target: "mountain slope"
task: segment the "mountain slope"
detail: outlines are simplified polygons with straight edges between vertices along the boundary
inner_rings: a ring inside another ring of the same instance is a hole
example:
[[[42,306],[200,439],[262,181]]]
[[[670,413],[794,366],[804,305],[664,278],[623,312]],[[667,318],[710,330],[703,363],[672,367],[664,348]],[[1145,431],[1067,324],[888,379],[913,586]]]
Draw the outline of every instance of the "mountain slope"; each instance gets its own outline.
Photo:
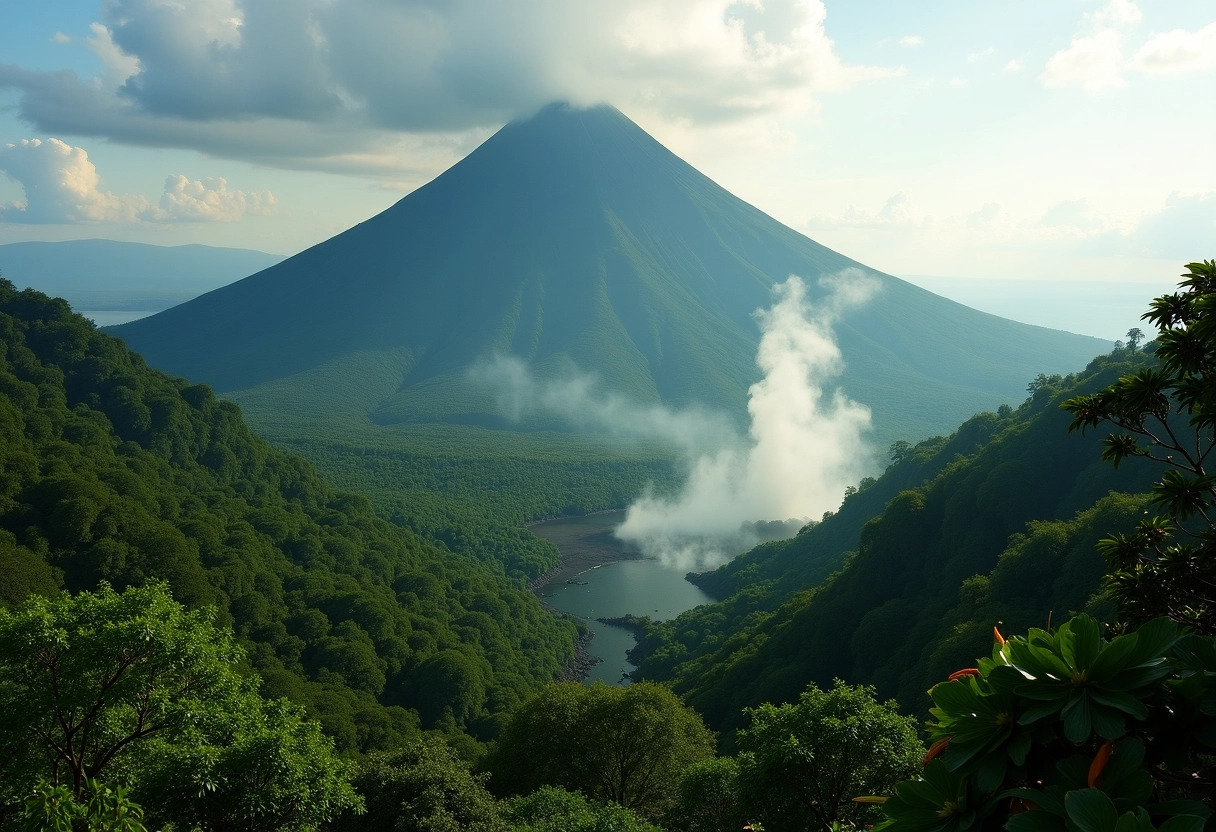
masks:
[[[273,383],[279,407],[312,410],[326,398],[307,381],[320,367],[349,377],[373,356],[381,367],[358,409],[376,423],[441,422],[503,426],[493,391],[473,385],[467,368],[495,353],[519,356],[539,375],[553,377],[573,366],[596,374],[604,387],[641,402],[698,403],[743,419],[747,386],[759,377],[753,361],[759,333],[751,312],[772,303],[771,287],[793,273],[811,280],[859,264],[804,237],[721,189],[610,107],[579,110],[554,104],[529,120],[509,124],[460,163],[376,217],[264,271],[165,312],[114,329],[154,365],[244,398]],[[874,408],[878,438],[916,437],[949,428],[974,412],[1020,396],[1026,377],[1080,367],[1105,345],[1096,339],[1022,325],[962,307],[895,278],[871,272],[882,284],[880,295],[837,325],[847,366],[842,385],[850,395]]]

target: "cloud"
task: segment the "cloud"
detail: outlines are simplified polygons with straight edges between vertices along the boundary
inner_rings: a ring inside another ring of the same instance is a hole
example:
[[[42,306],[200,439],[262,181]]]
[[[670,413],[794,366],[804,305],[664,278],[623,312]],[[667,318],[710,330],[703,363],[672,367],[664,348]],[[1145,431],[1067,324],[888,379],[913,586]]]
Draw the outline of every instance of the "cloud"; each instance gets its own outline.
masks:
[[[1051,57],[1039,78],[1047,87],[1081,86],[1085,91],[1092,93],[1121,88],[1125,83],[1122,76],[1123,61],[1122,36],[1115,30],[1105,30],[1091,36],[1074,38],[1069,46]]]
[[[827,34],[823,0],[772,0],[763,4],[730,0],[624,0],[611,4],[568,3],[564,0],[386,3],[381,0],[226,0],[110,0],[88,43],[104,67],[97,78],[83,79],[70,72],[38,72],[0,65],[0,86],[20,90],[19,114],[42,131],[95,136],[144,145],[194,148],[208,153],[292,167],[380,170],[402,162],[393,137],[403,132],[419,137],[483,130],[562,98],[578,105],[608,101],[631,111],[649,108],[679,122],[710,124],[813,109],[820,93],[899,73],[898,69],[845,64]]]
[[[1003,68],[1003,71],[1009,73],[1018,72],[1022,70],[1023,66],[1021,61],[1017,59],[1010,59]]]
[[[1210,257],[1210,241],[1216,238],[1216,192],[1186,194],[1177,192],[1171,194],[1160,207],[1132,218],[1103,214],[1084,199],[1061,202],[1050,208],[1039,221],[1038,226],[1054,234],[1057,240],[1068,243],[1081,253],[1126,258],[1153,258],[1176,263],[1187,262]]]
[[[159,222],[233,222],[246,215],[269,215],[276,203],[274,195],[269,192],[248,192],[228,189],[226,180],[222,178],[193,181],[179,174],[168,177],[158,206],[145,212],[143,218]]]
[[[111,221],[134,222],[140,211],[148,206],[142,197],[118,196],[102,190],[96,168],[83,148],[73,147],[58,139],[51,138],[45,141],[35,139],[6,144],[0,151],[0,169],[22,185],[26,198],[24,202],[0,207],[0,219],[28,223],[58,223]]]
[[[1172,193],[1161,210],[1141,218],[1132,231],[1124,236],[1123,249],[1136,256],[1158,257],[1180,262],[1189,262],[1212,257],[1212,241],[1216,239],[1216,192],[1199,194]]]
[[[756,529],[766,523],[815,516],[838,505],[844,486],[857,481],[872,461],[864,436],[870,425],[869,408],[852,401],[830,384],[844,366],[832,332],[832,324],[849,309],[865,303],[881,285],[856,267],[819,280],[829,293],[816,305],[809,304],[803,282],[795,275],[775,288],[775,305],[757,313],[762,335],[756,360],[765,377],[750,388],[748,409],[751,423],[746,443],[702,454],[690,463],[689,474],[679,494],[668,499],[648,492],[630,506],[616,536],[680,569],[707,568],[757,542]]]
[[[839,214],[814,217],[807,221],[807,226],[812,229],[834,228],[839,227],[879,229],[892,227],[913,228],[922,228],[932,224],[932,218],[924,215],[917,207],[905,192],[901,191],[890,196],[877,212],[849,205]]]
[[[996,53],[995,47],[990,46],[982,50],[970,53],[966,56],[969,63],[975,63]]]
[[[1097,28],[1125,26],[1139,22],[1143,15],[1134,0],[1111,0],[1106,5],[1084,16],[1086,23]]]
[[[923,37],[919,35],[908,35],[900,38],[898,42],[900,46],[908,48],[916,48],[922,46],[925,42]]]
[[[1082,28],[1085,33],[1074,36],[1068,47],[1055,53],[1048,61],[1038,80],[1048,87],[1080,86],[1087,92],[1096,93],[1124,87],[1123,30],[1141,20],[1141,12],[1133,0],[1111,0],[1107,4],[1083,17]]]
[[[225,179],[189,180],[184,175],[168,176],[159,205],[153,206],[144,196],[135,194],[119,195],[104,190],[96,167],[83,148],[71,146],[55,137],[46,140],[30,139],[0,147],[0,170],[19,183],[24,191],[25,201],[0,206],[0,221],[35,223],[111,222],[116,223],[234,221],[247,214],[266,214],[273,208],[276,198],[269,192],[229,191]]]
[[[1216,21],[1200,30],[1194,32],[1178,29],[1155,36],[1138,50],[1132,60],[1132,66],[1141,72],[1152,75],[1164,75],[1206,71],[1216,67]]]

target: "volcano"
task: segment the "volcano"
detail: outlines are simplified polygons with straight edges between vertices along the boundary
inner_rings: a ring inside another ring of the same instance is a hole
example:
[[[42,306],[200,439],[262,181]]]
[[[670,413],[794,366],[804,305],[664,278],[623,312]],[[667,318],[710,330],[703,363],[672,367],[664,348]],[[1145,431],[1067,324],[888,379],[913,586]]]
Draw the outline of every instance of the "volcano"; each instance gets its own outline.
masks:
[[[641,403],[704,407],[745,419],[748,387],[761,375],[754,362],[760,333],[753,312],[772,303],[772,287],[794,273],[806,279],[814,301],[818,277],[855,266],[882,283],[881,292],[835,324],[846,367],[839,383],[847,395],[872,407],[877,439],[914,438],[951,430],[971,413],[1024,399],[1027,382],[1037,374],[1075,371],[1111,345],[1098,339],[1017,323],[967,308],[829,250],[734,196],[678,158],[617,110],[606,106],[585,109],[553,104],[528,119],[510,123],[453,167],[382,213],[281,263],[156,315],[112,329],[155,366],[245,400],[269,396],[285,406],[340,404],[377,423],[442,423],[505,427],[493,393],[472,382],[469,368],[495,354],[519,357],[541,378],[577,370],[595,375],[604,389]]]

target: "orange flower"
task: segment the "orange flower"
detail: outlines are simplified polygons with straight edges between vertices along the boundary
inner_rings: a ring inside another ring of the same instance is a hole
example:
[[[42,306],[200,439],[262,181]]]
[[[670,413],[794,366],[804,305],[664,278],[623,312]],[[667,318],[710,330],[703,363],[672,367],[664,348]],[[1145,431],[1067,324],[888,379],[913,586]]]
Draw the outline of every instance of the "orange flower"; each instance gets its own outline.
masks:
[[[922,762],[922,769],[930,761],[947,747],[950,741],[951,737],[947,737],[938,741],[931,746],[924,758]]]
[[[1113,741],[1107,741],[1097,751],[1089,768],[1088,777],[1088,786],[1092,788],[1096,786],[1106,765],[1113,751]]]
[[[997,643],[1003,646],[1006,642],[1006,639],[1002,635],[999,630],[995,625],[993,631],[994,637]]]
[[[979,672],[978,668],[965,668],[954,672],[948,676],[948,681],[955,681],[964,677],[971,676],[978,676]]]

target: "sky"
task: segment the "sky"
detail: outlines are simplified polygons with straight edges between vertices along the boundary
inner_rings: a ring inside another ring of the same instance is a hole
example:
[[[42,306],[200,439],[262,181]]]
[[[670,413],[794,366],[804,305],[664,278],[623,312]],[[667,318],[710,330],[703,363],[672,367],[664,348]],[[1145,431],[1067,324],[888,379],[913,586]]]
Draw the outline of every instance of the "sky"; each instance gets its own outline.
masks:
[[[1173,286],[1184,262],[1216,258],[1216,6],[1209,0],[946,0],[929,4],[889,0],[617,0],[595,3],[540,0],[0,0],[0,242],[104,238],[170,245],[200,243],[293,254],[373,216],[453,164],[506,123],[553,101],[611,104],[722,186],[809,237],[871,266],[991,310],[1075,303],[1094,281],[1111,288],[1105,301]]]

